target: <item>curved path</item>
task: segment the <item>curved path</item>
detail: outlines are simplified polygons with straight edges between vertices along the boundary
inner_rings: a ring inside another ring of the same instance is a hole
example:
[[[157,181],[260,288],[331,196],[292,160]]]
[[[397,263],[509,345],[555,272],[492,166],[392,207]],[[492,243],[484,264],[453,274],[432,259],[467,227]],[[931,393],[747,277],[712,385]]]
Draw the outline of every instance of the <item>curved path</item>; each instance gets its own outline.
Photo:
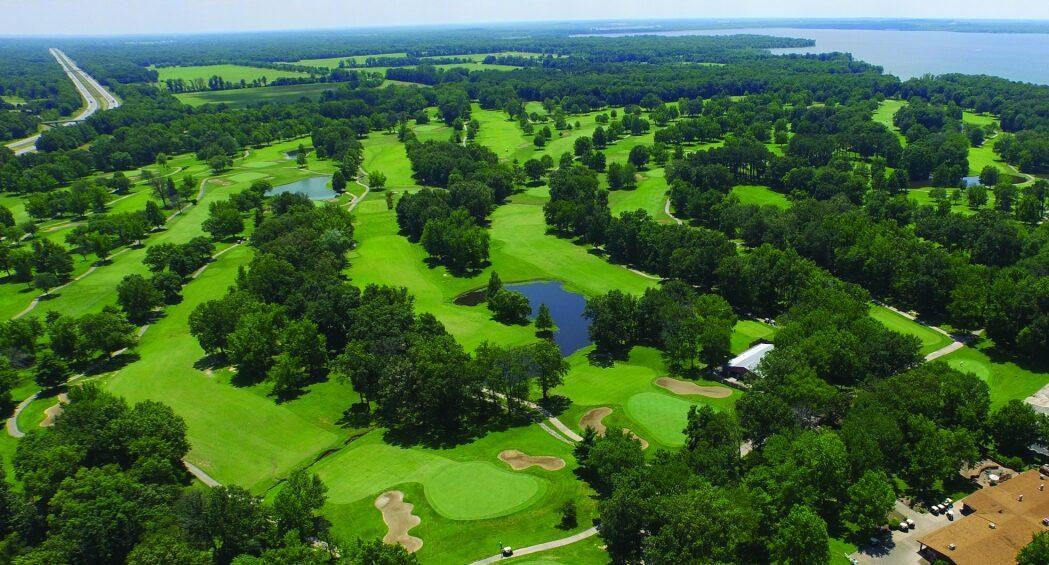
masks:
[[[515,550],[512,556],[508,557],[498,554],[472,563],[469,565],[485,565],[497,562],[510,557],[518,557],[562,547],[591,537],[597,534],[598,530],[595,526],[576,534],[563,538],[519,549]]]
[[[568,443],[575,443],[583,440],[579,434],[572,430],[550,412],[538,404],[525,400],[515,400],[520,404],[541,415],[547,421],[539,423],[540,427],[559,440]],[[506,396],[504,394],[486,389],[486,392],[498,398],[505,400]],[[557,429],[557,433],[546,424],[548,423]]]
[[[683,221],[672,214],[671,209],[671,203],[669,198],[665,201],[664,210],[665,214],[679,225],[683,224]]]

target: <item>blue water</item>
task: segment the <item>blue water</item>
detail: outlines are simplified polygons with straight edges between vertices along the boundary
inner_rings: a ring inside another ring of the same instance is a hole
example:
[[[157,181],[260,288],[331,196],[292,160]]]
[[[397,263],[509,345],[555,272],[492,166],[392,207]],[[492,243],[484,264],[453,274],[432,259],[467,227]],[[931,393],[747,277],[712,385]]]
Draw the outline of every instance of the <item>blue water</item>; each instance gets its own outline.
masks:
[[[532,310],[531,317],[535,318],[541,304],[546,304],[557,328],[553,336],[563,355],[569,355],[592,344],[588,332],[589,320],[582,315],[587,301],[583,296],[565,290],[560,282],[547,281],[505,285],[507,289],[524,294],[528,299]]]
[[[324,200],[334,198],[338,195],[328,186],[331,180],[331,176],[315,176],[275,187],[269,192],[272,195],[289,192],[307,195],[312,200]]]
[[[815,47],[772,49],[773,53],[807,53],[850,52],[857,59],[883,67],[885,72],[906,79],[927,74],[961,73],[994,75],[1014,80],[1049,85],[1049,34],[973,33],[930,31],[858,30],[779,28],[738,28],[727,29],[684,30],[646,33],[665,36],[751,34],[814,39]],[[628,35],[623,33],[593,35],[615,36]]]

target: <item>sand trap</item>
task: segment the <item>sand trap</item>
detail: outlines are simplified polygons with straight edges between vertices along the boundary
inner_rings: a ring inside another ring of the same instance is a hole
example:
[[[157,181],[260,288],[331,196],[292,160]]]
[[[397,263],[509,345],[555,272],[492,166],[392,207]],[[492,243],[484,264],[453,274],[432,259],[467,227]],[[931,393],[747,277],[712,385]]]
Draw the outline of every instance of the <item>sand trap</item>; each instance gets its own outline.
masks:
[[[730,388],[718,386],[701,386],[691,382],[683,381],[668,377],[660,377],[655,382],[656,385],[679,395],[696,395],[714,398],[725,398],[731,396],[732,392]]]
[[[418,525],[421,521],[420,517],[412,514],[413,505],[404,501],[402,491],[387,491],[379,496],[375,502],[375,507],[379,509],[388,528],[388,532],[383,539],[385,543],[401,545],[408,553],[413,553],[421,548],[424,540],[407,534],[409,530]]]
[[[527,469],[533,466],[537,466],[548,471],[554,471],[559,470],[565,467],[565,461],[561,458],[550,456],[531,456],[517,450],[504,450],[498,455],[499,459],[510,465],[510,467],[516,471]]]
[[[54,423],[55,419],[63,412],[63,405],[68,402],[68,397],[66,393],[61,393],[57,396],[57,400],[56,404],[50,407],[45,410],[45,417],[39,424],[40,427],[51,427]]]
[[[607,407],[601,407],[588,410],[580,420],[579,425],[580,429],[592,428],[599,435],[604,435],[606,428],[602,422],[603,418],[611,414],[612,409]]]
[[[599,435],[603,436],[606,432],[607,428],[602,422],[603,418],[611,414],[612,409],[607,407],[600,407],[589,410],[580,420],[579,426],[583,429],[592,428]],[[627,428],[622,428],[641,443],[642,449],[646,449],[650,446],[648,442]]]

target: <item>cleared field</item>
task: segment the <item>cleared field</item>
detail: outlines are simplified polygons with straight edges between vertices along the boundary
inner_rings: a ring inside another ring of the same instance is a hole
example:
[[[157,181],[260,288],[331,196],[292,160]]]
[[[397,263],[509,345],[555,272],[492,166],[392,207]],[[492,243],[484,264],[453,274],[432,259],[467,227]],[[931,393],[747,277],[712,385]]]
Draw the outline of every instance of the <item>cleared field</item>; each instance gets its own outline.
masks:
[[[367,58],[395,58],[407,56],[407,53],[402,52],[398,53],[387,53],[364,55],[334,57],[324,58],[304,59],[288,63],[290,64],[329,68],[333,69],[339,67],[339,63],[348,60],[352,60],[359,64],[363,64]]]
[[[937,350],[951,343],[952,339],[947,336],[928,327],[907,318],[883,306],[876,305],[871,308],[869,315],[880,322],[888,328],[901,334],[915,336],[921,341],[920,353],[924,355]]]
[[[762,206],[769,205],[784,209],[790,207],[790,201],[784,194],[773,191],[769,187],[760,185],[737,185],[732,188],[731,194],[736,196],[744,204],[752,204]]]
[[[618,215],[622,213],[639,209],[645,210],[652,218],[665,223],[671,223],[671,219],[665,212],[666,195],[668,188],[664,174],[664,169],[652,169],[642,172],[636,189],[613,191],[609,193],[609,205],[613,215]]]
[[[901,144],[906,145],[906,140],[903,135],[893,123],[893,117],[898,110],[907,104],[906,100],[886,99],[880,103],[872,117],[873,121],[883,124],[895,133]]]
[[[304,97],[311,100],[317,100],[324,91],[342,88],[339,83],[315,83],[313,84],[274,86],[186,93],[179,93],[174,95],[183,103],[192,106],[200,106],[206,104],[227,104],[233,106],[244,106],[261,102],[284,103],[295,102]]]
[[[308,73],[278,69],[263,68],[228,64],[218,65],[186,66],[160,67],[149,67],[158,72],[158,83],[162,84],[167,80],[176,80],[181,79],[188,82],[197,79],[201,79],[205,81],[214,76],[218,76],[227,81],[236,83],[242,81],[250,82],[264,78],[270,81],[279,78],[289,78],[308,77]]]

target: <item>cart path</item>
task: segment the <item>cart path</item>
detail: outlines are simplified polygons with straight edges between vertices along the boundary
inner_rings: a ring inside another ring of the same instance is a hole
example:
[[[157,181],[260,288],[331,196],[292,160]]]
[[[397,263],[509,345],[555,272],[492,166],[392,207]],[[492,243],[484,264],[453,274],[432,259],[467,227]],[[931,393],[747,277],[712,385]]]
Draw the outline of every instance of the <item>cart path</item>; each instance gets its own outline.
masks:
[[[664,210],[665,214],[679,225],[683,224],[683,221],[672,214],[671,209],[671,203],[669,198],[665,201]]]
[[[181,460],[187,471],[203,483],[210,487],[214,487],[221,486],[221,483],[219,482],[204,471],[186,459]]]
[[[592,537],[598,533],[596,526],[576,534],[563,538],[519,549],[515,550],[512,557],[518,557],[541,552],[565,546]],[[498,562],[504,559],[501,553],[484,559],[473,562],[471,565],[485,565]]]
[[[943,356],[947,355],[964,347],[966,345],[959,341],[953,341],[953,342],[944,347],[930,353],[925,356],[925,361],[931,361]]]
[[[538,404],[525,400],[515,400],[522,405],[540,414],[547,421],[540,423],[540,427],[557,439],[564,442],[566,437],[572,443],[582,441],[582,437],[567,426],[553,414]],[[504,394],[494,391],[486,390],[488,393],[505,400],[506,398]],[[548,422],[561,433],[555,432],[544,424]],[[562,433],[564,437],[560,437]]]

